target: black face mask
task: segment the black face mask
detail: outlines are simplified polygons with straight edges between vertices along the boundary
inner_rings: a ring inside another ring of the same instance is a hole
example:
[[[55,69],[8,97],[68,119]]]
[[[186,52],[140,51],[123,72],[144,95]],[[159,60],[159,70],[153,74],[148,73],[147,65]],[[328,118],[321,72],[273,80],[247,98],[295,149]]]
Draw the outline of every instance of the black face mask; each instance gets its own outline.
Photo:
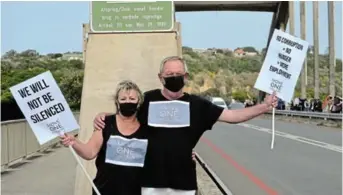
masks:
[[[133,115],[137,112],[137,109],[138,103],[120,103],[119,106],[119,110],[122,115],[126,117],[129,117]]]
[[[165,77],[164,80],[165,82],[164,87],[168,89],[169,91],[176,92],[180,91],[184,86],[184,77],[182,76],[174,76],[170,77]]]

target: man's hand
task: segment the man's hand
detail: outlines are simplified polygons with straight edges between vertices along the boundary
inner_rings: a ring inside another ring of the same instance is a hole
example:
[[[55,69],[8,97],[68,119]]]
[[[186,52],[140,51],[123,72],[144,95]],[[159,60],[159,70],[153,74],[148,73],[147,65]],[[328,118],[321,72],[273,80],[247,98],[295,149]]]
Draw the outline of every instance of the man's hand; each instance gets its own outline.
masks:
[[[105,126],[104,120],[105,120],[106,113],[100,113],[98,114],[97,114],[93,122],[94,128],[94,129],[98,130],[102,130]]]
[[[266,104],[269,110],[268,111],[272,110],[272,108],[276,108],[278,104],[278,98],[276,96],[276,92],[272,92],[274,93],[271,95],[267,95],[264,100],[264,104]]]

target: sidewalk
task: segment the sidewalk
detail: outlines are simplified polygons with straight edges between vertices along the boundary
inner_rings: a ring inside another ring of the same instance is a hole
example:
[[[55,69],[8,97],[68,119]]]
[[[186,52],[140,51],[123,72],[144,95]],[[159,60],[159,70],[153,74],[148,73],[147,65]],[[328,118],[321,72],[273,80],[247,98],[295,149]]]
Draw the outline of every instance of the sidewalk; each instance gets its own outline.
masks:
[[[64,148],[60,147],[54,149],[49,153],[31,160],[31,161],[15,168],[15,170],[8,172],[2,173],[1,184],[1,195],[6,195],[72,195],[74,191],[75,173],[76,164],[77,164],[68,148]]]

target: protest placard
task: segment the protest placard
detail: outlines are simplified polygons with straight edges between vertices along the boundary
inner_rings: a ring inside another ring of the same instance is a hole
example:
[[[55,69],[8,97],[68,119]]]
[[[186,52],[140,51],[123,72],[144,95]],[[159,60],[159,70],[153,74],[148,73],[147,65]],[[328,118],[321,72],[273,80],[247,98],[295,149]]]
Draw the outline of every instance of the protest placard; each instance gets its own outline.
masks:
[[[275,91],[278,98],[290,103],[293,96],[295,87],[300,73],[302,69],[303,63],[307,53],[308,49],[309,43],[299,38],[293,36],[277,29],[275,29],[272,37],[270,43],[265,59],[258,77],[255,84],[255,88],[265,92],[271,94]]]
[[[63,133],[67,133],[80,128],[68,104],[50,71],[47,71],[16,85],[11,87],[10,90],[13,96],[35,135],[38,141],[41,145],[59,136]],[[73,148],[69,146],[70,150],[85,174],[91,184],[97,195],[101,194],[95,185],[92,179],[81,162],[79,157]]]
[[[283,100],[288,103],[291,102],[296,84],[300,73],[302,69],[303,65],[308,49],[309,43],[299,38],[295,37],[280,30],[275,29],[272,36],[266,56],[258,77],[255,83],[255,88],[265,92],[271,94],[275,92],[277,97]],[[273,108],[272,115],[272,133],[271,150],[274,146],[275,128],[275,108]]]
[[[11,87],[10,90],[13,96],[33,131],[38,141],[41,145],[59,136],[60,131],[66,133],[80,128],[70,108],[50,71],[47,71],[16,85]]]

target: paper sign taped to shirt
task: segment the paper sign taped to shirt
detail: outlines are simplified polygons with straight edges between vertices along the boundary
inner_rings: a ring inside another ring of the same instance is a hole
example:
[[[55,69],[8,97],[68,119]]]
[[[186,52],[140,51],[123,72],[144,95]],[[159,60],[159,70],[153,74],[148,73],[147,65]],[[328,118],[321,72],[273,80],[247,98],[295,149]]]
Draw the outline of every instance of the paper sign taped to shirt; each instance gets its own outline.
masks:
[[[167,101],[151,102],[149,103],[148,120],[148,124],[149,126],[158,127],[186,127],[190,126],[190,113],[189,102],[186,102],[174,100],[175,101]]]
[[[295,87],[300,73],[302,69],[304,60],[306,56],[308,49],[309,43],[299,38],[286,33],[277,29],[275,29],[268,49],[267,54],[260,72],[255,84],[255,88],[270,94],[272,94],[275,90],[277,97],[287,102],[290,102],[293,96]]]
[[[143,167],[144,165],[145,158],[147,149],[148,140],[146,139],[135,139],[137,138],[129,139],[118,136],[110,136],[110,137],[107,143],[106,156],[105,162],[117,165],[126,166]]]
[[[67,133],[80,128],[69,106],[55,80],[51,72],[47,71],[16,85],[12,86],[10,90],[13,96],[29,124],[38,141],[41,145],[57,137],[62,133]]]

